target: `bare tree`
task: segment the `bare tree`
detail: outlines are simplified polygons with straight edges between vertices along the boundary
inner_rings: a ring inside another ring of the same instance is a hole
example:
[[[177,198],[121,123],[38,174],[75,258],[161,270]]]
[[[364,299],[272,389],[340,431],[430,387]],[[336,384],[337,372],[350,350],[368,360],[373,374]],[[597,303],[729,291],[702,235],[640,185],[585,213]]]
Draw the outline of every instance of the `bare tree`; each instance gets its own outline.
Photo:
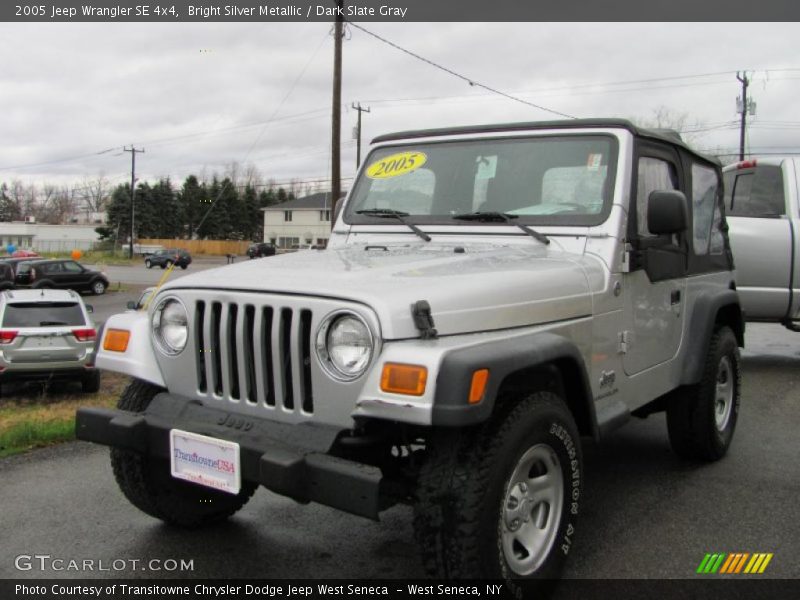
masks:
[[[242,182],[244,186],[260,187],[263,181],[262,174],[256,165],[252,163],[248,163],[245,167],[242,173]]]
[[[678,132],[687,144],[693,144],[698,140],[701,135],[704,124],[700,121],[696,119],[692,120],[690,114],[686,112],[678,112],[663,105],[653,109],[651,117],[645,118],[634,117],[630,120],[643,127],[654,129],[663,129],[672,130]]]
[[[111,189],[109,179],[102,173],[94,178],[85,178],[77,189],[84,204],[84,208],[87,213],[98,212],[103,212],[105,209],[110,196]]]

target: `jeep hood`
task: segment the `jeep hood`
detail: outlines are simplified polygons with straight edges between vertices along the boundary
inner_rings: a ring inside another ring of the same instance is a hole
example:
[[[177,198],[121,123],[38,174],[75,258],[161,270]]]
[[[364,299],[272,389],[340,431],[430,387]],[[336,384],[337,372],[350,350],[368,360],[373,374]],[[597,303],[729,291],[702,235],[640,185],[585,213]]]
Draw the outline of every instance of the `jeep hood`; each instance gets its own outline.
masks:
[[[530,245],[449,245],[432,243],[423,245],[356,245],[321,251],[309,250],[250,261],[187,275],[165,285],[164,289],[220,289],[317,296],[361,303],[373,309],[379,318],[384,340],[419,337],[411,315],[411,307],[418,300],[429,301],[437,332],[444,335],[518,327],[591,315],[591,297],[581,255],[567,253],[532,241]]]

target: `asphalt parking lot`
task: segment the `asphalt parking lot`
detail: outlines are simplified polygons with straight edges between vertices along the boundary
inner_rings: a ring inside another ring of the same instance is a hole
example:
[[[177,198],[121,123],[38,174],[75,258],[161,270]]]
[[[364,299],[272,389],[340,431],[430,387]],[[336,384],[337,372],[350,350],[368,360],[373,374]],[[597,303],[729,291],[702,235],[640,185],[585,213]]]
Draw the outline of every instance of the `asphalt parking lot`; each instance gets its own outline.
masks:
[[[800,530],[797,501],[800,491],[800,463],[797,458],[800,423],[800,337],[776,326],[757,325],[749,327],[749,347],[744,354],[744,390],[738,430],[729,455],[717,464],[701,465],[683,463],[670,452],[663,415],[633,421],[602,445],[587,444],[584,511],[565,576],[571,578],[692,578],[706,552],[767,552],[775,554],[762,578],[800,578]],[[319,578],[422,578],[412,534],[409,508],[393,507],[376,523],[316,505],[300,505],[262,489],[230,522],[202,531],[182,531],[169,528],[139,512],[124,499],[114,483],[106,448],[75,442],[0,460],[0,500],[3,542],[0,546],[0,578],[91,577]],[[122,571],[88,573],[17,568],[15,557],[38,554],[68,559],[127,560]],[[141,571],[142,560],[192,560],[192,571]]]

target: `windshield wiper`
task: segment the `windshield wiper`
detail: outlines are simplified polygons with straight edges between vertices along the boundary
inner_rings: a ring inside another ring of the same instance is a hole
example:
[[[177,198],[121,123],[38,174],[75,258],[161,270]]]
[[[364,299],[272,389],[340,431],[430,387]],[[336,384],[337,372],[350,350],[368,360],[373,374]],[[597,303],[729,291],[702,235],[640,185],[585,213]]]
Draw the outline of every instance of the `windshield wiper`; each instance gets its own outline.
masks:
[[[431,242],[431,237],[426,233],[413,224],[406,221],[404,217],[410,216],[408,213],[391,209],[379,209],[364,209],[355,211],[356,213],[380,218],[393,218],[399,221],[405,225],[410,229],[418,236],[427,242]]]
[[[513,222],[512,219],[517,219],[518,215],[496,212],[485,211],[452,215],[452,218],[458,220],[486,222],[503,222],[515,225],[532,237],[544,244],[547,245],[551,242],[545,235],[521,223]]]

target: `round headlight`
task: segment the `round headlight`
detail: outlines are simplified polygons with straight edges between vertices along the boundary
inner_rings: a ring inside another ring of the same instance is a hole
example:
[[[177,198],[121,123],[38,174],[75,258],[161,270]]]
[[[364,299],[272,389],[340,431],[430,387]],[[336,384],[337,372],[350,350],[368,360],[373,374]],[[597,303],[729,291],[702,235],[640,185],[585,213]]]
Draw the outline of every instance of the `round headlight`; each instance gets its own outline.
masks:
[[[153,332],[157,343],[161,350],[167,354],[172,355],[178,354],[185,348],[188,337],[188,317],[187,312],[182,303],[174,298],[167,298],[159,303],[153,314],[152,322]]]
[[[352,380],[362,375],[369,365],[374,348],[372,333],[364,320],[354,313],[345,312],[332,315],[326,319],[318,331],[316,343],[317,354],[323,367],[335,378],[346,380]]]

